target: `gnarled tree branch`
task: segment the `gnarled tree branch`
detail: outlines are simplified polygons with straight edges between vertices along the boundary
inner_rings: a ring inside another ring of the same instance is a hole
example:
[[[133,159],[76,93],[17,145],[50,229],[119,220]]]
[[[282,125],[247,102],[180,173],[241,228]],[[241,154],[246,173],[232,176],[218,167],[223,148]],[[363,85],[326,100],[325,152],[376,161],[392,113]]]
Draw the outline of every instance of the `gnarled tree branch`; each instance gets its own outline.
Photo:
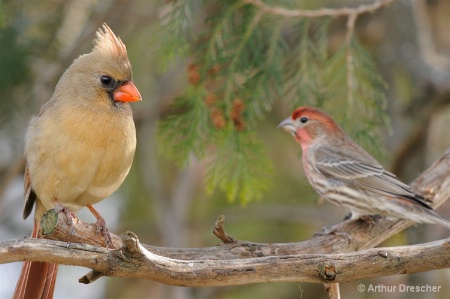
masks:
[[[96,226],[79,221],[69,224],[64,213],[58,213],[57,218],[49,219],[44,223],[47,238],[56,238],[65,241],[23,238],[0,243],[0,263],[6,263],[27,260],[52,262],[61,264],[83,266],[95,270],[82,278],[82,282],[89,283],[102,276],[138,277],[145,278],[167,284],[183,286],[214,286],[237,285],[270,281],[339,282],[404,273],[414,273],[450,267],[450,239],[443,240],[417,245],[385,248],[367,249],[377,245],[399,231],[411,225],[411,221],[400,220],[394,221],[379,217],[371,224],[361,221],[345,221],[332,228],[338,233],[319,236],[305,242],[278,244],[266,244],[238,241],[207,248],[166,248],[140,244],[137,237],[132,233],[126,233],[122,237],[112,236],[114,249],[103,248],[103,239],[94,237]],[[446,153],[418,178],[412,184],[414,189],[433,200],[435,208],[450,197],[450,148]]]
[[[135,278],[144,278],[171,285],[196,287],[240,285],[244,284],[282,281],[289,282],[343,282],[380,276],[420,272],[450,267],[450,239],[442,240],[418,245],[384,248],[377,248],[342,254],[301,254],[241,258],[238,254],[234,259],[222,258],[218,255],[215,259],[197,259],[189,260],[175,259],[153,253],[139,243],[138,238],[132,233],[128,232],[122,236],[125,246],[119,249],[113,250],[87,244],[71,243],[41,239],[20,239],[2,242],[0,249],[0,261],[3,263],[23,260],[50,261],[61,264],[83,266],[95,270],[81,279],[83,283],[88,283],[102,275]],[[227,245],[216,247],[228,251],[233,255],[233,248],[244,244]],[[213,247],[207,251],[214,251]]]

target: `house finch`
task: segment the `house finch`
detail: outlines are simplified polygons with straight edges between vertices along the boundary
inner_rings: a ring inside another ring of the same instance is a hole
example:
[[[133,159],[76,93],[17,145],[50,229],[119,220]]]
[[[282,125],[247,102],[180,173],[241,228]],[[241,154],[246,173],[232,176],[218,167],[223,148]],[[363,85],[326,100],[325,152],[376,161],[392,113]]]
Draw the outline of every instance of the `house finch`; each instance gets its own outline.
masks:
[[[420,195],[413,192],[409,186],[403,183],[393,174],[387,171],[370,155],[349,138],[346,134],[329,115],[313,107],[300,107],[293,112],[292,116],[281,122],[279,126],[293,135],[296,141],[301,145],[303,153],[302,158],[305,173],[310,183],[319,194],[331,202],[346,209],[351,212],[351,219],[356,219],[364,215],[379,214],[391,217],[411,220],[420,223],[434,223],[441,224],[450,230],[450,221],[437,214],[429,205],[430,201]]]
[[[125,46],[105,23],[102,29],[98,29],[94,47],[91,53],[78,57],[61,77],[50,100],[42,107],[38,116],[31,118],[26,135],[25,155],[27,163],[25,173],[25,202],[23,217],[27,218],[35,204],[34,227],[32,237],[40,237],[40,218],[48,210],[61,205],[67,210],[74,213],[83,207],[88,207],[97,219],[97,225],[105,237],[110,237],[105,225],[105,221],[92,206],[112,194],[121,184],[127,175],[132,163],[136,146],[136,135],[131,109],[128,103],[141,100],[141,96],[132,81],[132,73]],[[24,263],[13,298],[52,298],[58,265],[49,263],[28,261]]]

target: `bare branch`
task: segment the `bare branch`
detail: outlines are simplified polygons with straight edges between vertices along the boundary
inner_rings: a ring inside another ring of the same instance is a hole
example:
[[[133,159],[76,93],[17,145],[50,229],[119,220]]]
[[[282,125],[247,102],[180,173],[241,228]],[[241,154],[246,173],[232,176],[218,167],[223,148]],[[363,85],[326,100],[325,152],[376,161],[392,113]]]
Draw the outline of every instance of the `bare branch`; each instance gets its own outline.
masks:
[[[27,260],[51,262],[61,264],[83,266],[94,270],[80,280],[84,283],[89,283],[102,276],[110,276],[144,278],[171,285],[200,287],[201,286],[220,286],[281,281],[295,281],[323,283],[336,283],[380,276],[421,272],[450,267],[450,239],[443,240],[417,245],[385,248],[365,249],[375,246],[397,232],[411,225],[411,221],[400,220],[392,221],[379,217],[369,224],[363,221],[346,221],[337,225],[333,229],[339,233],[320,236],[304,242],[279,244],[263,244],[240,241],[207,248],[165,248],[139,244],[138,238],[132,233],[126,233],[122,237],[112,236],[114,247],[120,249],[108,249],[99,246],[103,239],[92,237],[95,232],[95,225],[74,221],[73,225],[69,224],[64,213],[57,213],[58,217],[43,222],[48,238],[63,238],[66,242],[41,239],[17,239],[0,243],[0,264]],[[440,204],[450,197],[450,147],[445,154],[417,179],[412,185],[418,191],[434,201],[434,207]],[[96,246],[79,243],[94,243]]]
[[[378,0],[371,4],[361,5],[355,8],[343,8],[331,9],[327,8],[315,10],[302,10],[288,9],[280,7],[270,6],[264,3],[260,0],[243,0],[243,3],[253,5],[257,7],[262,11],[266,13],[283,16],[284,17],[308,17],[312,18],[329,16],[334,17],[343,16],[358,15],[366,13],[372,13],[379,9],[383,7],[391,4],[394,0]]]
[[[102,275],[133,278],[143,278],[171,285],[198,287],[239,285],[253,283],[284,281],[289,282],[343,282],[380,276],[421,272],[450,267],[450,239],[437,241],[419,245],[371,249],[343,254],[302,254],[260,257],[253,258],[180,260],[154,254],[143,247],[134,234],[128,232],[123,235],[125,246],[118,250],[110,250],[86,244],[71,244],[66,242],[28,238],[2,242],[0,248],[0,263],[25,260],[50,261],[62,264],[82,266],[93,269],[101,274],[93,275],[97,278]],[[224,247],[231,251],[232,247],[224,245],[215,248]]]

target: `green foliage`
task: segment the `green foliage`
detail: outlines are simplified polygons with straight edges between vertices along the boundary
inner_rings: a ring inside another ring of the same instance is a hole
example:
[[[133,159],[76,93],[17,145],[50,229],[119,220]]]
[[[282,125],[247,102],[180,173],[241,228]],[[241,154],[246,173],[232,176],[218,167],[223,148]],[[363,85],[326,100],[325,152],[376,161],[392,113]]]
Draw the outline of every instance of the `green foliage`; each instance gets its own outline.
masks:
[[[5,71],[1,73],[0,87],[0,91],[6,92],[13,86],[27,79],[27,69],[25,65],[25,59],[27,52],[25,47],[19,43],[18,38],[19,36],[15,29],[11,27],[0,29],[0,43],[1,47],[0,62],[0,69]]]
[[[165,69],[179,57],[182,57],[188,54],[189,44],[189,40],[191,40],[191,20],[194,19],[195,8],[199,3],[199,1],[175,1],[168,12],[161,18],[161,27],[152,36],[151,44],[156,45],[157,49],[159,47],[159,53],[163,53],[163,55],[159,55],[159,59],[158,63],[160,69]]]
[[[287,65],[285,84],[285,97],[289,99],[289,105],[292,110],[303,105],[310,105],[322,107],[327,100],[327,92],[330,83],[326,81],[324,69],[327,65],[328,51],[328,33],[330,18],[323,18],[318,22],[308,19],[301,19],[294,27],[298,33],[298,37],[293,41],[292,49],[286,61]]]
[[[213,141],[214,136],[213,132],[210,128],[211,124],[209,118],[208,109],[201,99],[206,95],[206,90],[201,87],[196,87],[190,86],[182,96],[180,96],[173,107],[176,112],[166,119],[161,125],[161,131],[165,133],[161,135],[160,143],[164,144],[170,141],[169,145],[164,146],[167,154],[182,164],[187,163],[191,151],[197,157],[201,159],[205,157],[205,151],[208,143]]]
[[[267,187],[268,172],[270,171],[271,165],[265,157],[267,157],[264,146],[259,141],[253,133],[249,132],[241,133],[233,131],[226,135],[224,140],[219,143],[216,148],[214,158],[210,160],[207,170],[207,175],[208,191],[211,193],[216,185],[225,192],[228,200],[232,201],[236,198],[240,198],[243,204],[254,198],[259,198]]]
[[[325,80],[328,84],[326,99],[328,99],[324,104],[324,108],[334,116],[349,135],[353,137],[365,148],[375,153],[381,153],[379,145],[380,144],[379,135],[376,129],[382,126],[389,127],[389,121],[383,111],[386,107],[386,102],[384,92],[386,84],[378,72],[374,63],[368,52],[362,47],[356,38],[352,38],[350,44],[343,44],[337,52],[328,59],[325,70]]]
[[[0,101],[0,127],[4,127],[14,119],[14,112],[22,102],[22,99],[15,98],[15,88],[26,83],[29,78],[29,70],[26,63],[29,53],[29,45],[20,40],[23,28],[12,22],[15,12],[4,4],[0,4],[0,91],[2,98]]]
[[[383,112],[385,101],[383,91],[385,86],[370,56],[354,37],[349,44],[344,43],[336,53],[330,53],[328,35],[331,19],[326,17],[312,19],[304,18],[289,19],[264,13],[252,5],[247,5],[240,1],[206,1],[194,7],[189,0],[178,0],[163,20],[161,35],[166,37],[161,44],[161,61],[167,62],[179,54],[190,60],[187,70],[189,86],[184,93],[176,99],[173,108],[174,113],[162,122],[161,131],[164,150],[183,164],[187,162],[192,152],[198,159],[205,160],[208,166],[207,176],[208,190],[223,189],[230,201],[238,198],[244,203],[259,196],[268,185],[271,165],[261,143],[255,134],[258,122],[272,107],[275,99],[280,98],[293,109],[301,105],[315,105],[331,113],[356,140],[377,145],[374,129],[387,123]],[[199,16],[205,16],[202,23],[197,20]]]

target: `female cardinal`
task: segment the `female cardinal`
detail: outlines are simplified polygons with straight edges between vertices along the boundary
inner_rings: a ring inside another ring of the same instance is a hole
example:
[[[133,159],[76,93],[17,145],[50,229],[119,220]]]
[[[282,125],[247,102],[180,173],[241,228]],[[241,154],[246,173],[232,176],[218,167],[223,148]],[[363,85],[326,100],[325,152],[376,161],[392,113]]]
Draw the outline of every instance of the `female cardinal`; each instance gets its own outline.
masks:
[[[140,101],[141,97],[132,80],[132,72],[125,45],[105,23],[102,29],[98,29],[94,48],[90,53],[77,58],[61,77],[50,100],[42,107],[38,116],[31,118],[26,135],[25,155],[27,163],[25,173],[25,202],[23,217],[27,218],[35,204],[35,221],[32,237],[39,237],[40,220],[43,214],[48,210],[61,205],[67,210],[74,213],[83,207],[88,207],[97,219],[97,226],[109,238],[104,220],[92,206],[112,194],[121,184],[127,175],[132,163],[136,146],[136,133],[129,102]],[[58,265],[40,262],[25,262],[13,298],[52,298]]]
[[[395,175],[387,171],[369,154],[351,140],[329,115],[312,107],[300,107],[293,112],[292,116],[281,122],[278,126],[292,134],[295,140],[301,145],[303,153],[302,157],[304,170],[309,182],[317,192],[331,202],[346,209],[351,212],[351,219],[357,219],[362,215],[380,214],[392,217],[411,220],[420,223],[432,223],[441,224],[450,230],[450,221],[435,213],[429,205],[430,201],[420,195],[413,192],[409,186],[399,181]]]

